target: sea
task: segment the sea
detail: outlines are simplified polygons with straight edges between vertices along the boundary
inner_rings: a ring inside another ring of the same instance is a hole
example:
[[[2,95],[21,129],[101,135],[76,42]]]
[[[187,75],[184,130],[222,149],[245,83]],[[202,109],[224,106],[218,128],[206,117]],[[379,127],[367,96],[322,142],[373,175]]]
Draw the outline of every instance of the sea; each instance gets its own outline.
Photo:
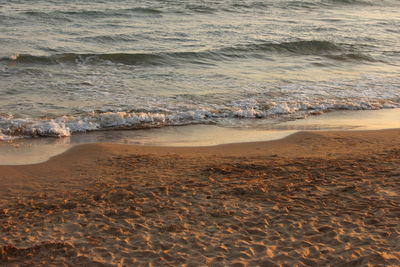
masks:
[[[374,110],[400,107],[400,0],[151,0],[0,0],[0,140],[49,136],[62,137],[85,132],[126,129],[132,130],[197,124],[214,125],[223,127],[272,128],[279,123],[342,110]]]

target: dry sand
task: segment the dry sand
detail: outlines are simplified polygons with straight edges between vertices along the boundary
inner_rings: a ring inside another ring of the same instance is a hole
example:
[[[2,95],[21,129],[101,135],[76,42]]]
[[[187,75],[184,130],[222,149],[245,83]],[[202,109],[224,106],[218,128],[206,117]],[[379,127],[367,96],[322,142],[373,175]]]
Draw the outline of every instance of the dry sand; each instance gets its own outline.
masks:
[[[172,148],[101,144],[79,145],[43,164],[19,166],[0,166],[0,266],[60,266],[321,266],[400,266],[400,130],[379,131],[298,133],[278,141],[235,144],[196,148]]]

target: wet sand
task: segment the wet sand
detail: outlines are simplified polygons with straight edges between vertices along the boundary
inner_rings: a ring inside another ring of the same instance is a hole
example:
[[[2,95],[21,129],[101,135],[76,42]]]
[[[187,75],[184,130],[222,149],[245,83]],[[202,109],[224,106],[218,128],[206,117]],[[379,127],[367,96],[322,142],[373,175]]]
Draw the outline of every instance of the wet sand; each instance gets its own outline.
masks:
[[[108,143],[155,146],[211,146],[230,143],[268,141],[280,139],[297,132],[302,131],[357,130],[378,130],[400,128],[400,109],[381,109],[383,110],[349,111],[335,111],[316,116],[310,116],[304,119],[274,123],[263,120],[242,120],[243,127],[235,128],[229,128],[212,125],[202,125],[168,126],[159,128],[135,130],[119,130],[97,131],[75,134],[69,137],[57,138],[48,138],[18,139],[4,142],[0,141],[0,165],[17,165],[34,164],[44,162],[50,158],[64,152],[75,145],[93,143]]]
[[[109,144],[91,144],[79,145],[46,162],[34,165],[12,166],[0,166],[0,264],[7,266],[35,265],[106,266],[365,266],[400,266],[400,130],[382,130],[378,131],[359,131],[301,132],[277,141],[232,144],[209,147],[158,147]]]

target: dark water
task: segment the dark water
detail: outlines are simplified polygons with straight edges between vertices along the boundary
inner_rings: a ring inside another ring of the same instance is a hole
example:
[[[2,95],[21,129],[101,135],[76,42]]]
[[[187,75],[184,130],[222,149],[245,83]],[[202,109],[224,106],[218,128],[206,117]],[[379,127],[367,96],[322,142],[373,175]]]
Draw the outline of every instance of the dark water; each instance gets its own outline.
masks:
[[[257,127],[268,127],[279,121],[303,117],[334,110],[375,109],[400,107],[400,0],[318,0],[296,1],[285,0],[165,1],[148,0],[144,1],[68,1],[0,0],[0,140],[21,136],[66,136],[76,132],[109,128],[139,128],[198,123],[208,123],[236,127],[249,126],[257,119]]]

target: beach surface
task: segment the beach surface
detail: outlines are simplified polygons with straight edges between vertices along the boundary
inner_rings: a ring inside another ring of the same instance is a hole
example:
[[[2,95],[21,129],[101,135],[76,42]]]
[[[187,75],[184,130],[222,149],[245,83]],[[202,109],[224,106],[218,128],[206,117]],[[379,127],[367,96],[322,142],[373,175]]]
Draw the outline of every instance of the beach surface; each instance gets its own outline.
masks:
[[[230,144],[207,147],[165,147],[112,144],[90,144],[78,145],[44,163],[18,166],[0,166],[0,266],[61,266],[338,266],[400,266],[400,130],[390,130],[362,131],[300,132],[276,141]]]

